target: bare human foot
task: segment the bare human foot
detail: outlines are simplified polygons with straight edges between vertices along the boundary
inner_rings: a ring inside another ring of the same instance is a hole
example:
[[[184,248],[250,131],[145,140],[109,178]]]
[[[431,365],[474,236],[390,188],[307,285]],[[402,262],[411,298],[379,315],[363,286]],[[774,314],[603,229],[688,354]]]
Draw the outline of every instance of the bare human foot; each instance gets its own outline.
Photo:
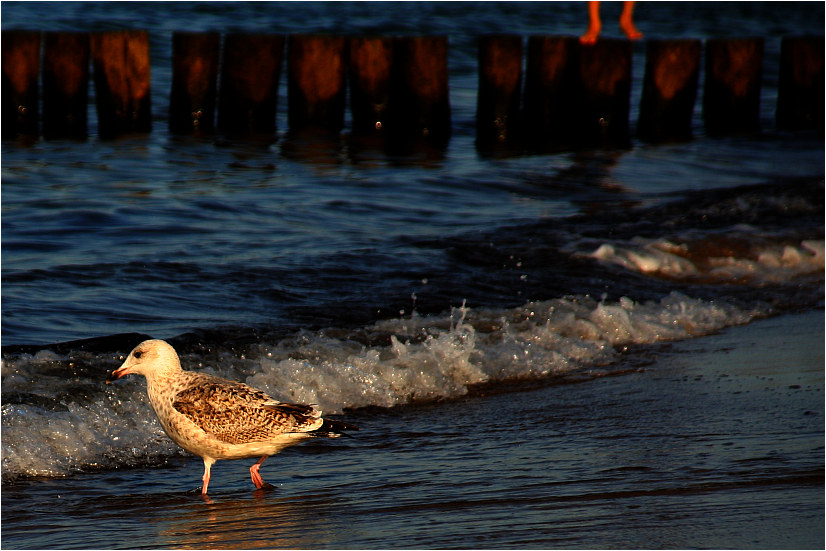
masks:
[[[592,25],[587,29],[586,33],[582,35],[579,39],[581,44],[587,45],[591,45],[595,44],[599,35],[601,31],[601,25],[595,25],[597,26]]]
[[[583,45],[592,45],[596,43],[601,30],[602,25],[600,17],[600,2],[596,1],[590,1],[588,5],[589,25],[586,31],[579,39]],[[644,36],[635,26],[633,22],[633,17],[634,1],[625,1],[623,5],[622,11],[619,22],[620,28],[629,40],[638,40]]]
[[[619,22],[620,28],[627,37],[631,40],[638,40],[644,36],[635,26],[633,22],[633,16],[634,2],[623,2],[623,7]]]
[[[620,28],[628,38],[630,40],[638,40],[642,38],[643,34],[634,26],[633,22],[630,17],[628,18],[622,18],[620,21]]]
[[[591,45],[595,44],[601,31],[600,7],[600,3],[597,1],[588,2],[589,26],[585,34],[580,37],[580,43],[587,45]]]

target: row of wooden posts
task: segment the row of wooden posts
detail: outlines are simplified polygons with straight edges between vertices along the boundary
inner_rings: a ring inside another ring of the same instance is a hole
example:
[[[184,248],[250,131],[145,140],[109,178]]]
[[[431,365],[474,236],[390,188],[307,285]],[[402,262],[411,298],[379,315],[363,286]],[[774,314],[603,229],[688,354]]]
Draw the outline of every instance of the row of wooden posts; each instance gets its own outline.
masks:
[[[168,122],[171,133],[222,133],[230,136],[275,134],[277,93],[286,48],[289,132],[340,133],[345,122],[345,91],[348,80],[352,133],[446,143],[451,133],[446,36],[389,37],[373,36],[227,34],[222,41],[219,33],[173,33],[172,84]],[[529,36],[523,81],[523,38],[516,35],[488,35],[479,38],[479,80],[476,126],[479,147],[506,145],[571,147],[628,143],[632,45],[626,40],[603,38],[592,46],[581,46],[575,37]],[[8,30],[2,32],[2,137],[86,138],[90,58],[93,69],[99,135],[103,138],[152,130],[149,37],[145,30],[81,33]],[[647,40],[645,72],[637,128],[639,139],[657,141],[690,139],[704,44],[699,40]],[[706,40],[702,107],[706,132],[713,134],[758,131],[764,40],[760,38]],[[824,128],[824,37],[786,37],[782,40],[776,121],[778,129]]]

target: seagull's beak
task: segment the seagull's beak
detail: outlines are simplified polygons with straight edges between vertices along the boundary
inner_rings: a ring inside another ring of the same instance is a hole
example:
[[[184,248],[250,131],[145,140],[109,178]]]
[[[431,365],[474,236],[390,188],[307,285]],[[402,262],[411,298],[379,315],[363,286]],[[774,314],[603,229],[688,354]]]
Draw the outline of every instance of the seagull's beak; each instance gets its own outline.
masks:
[[[108,384],[128,374],[132,372],[129,370],[130,366],[125,362],[123,365],[114,371],[107,377],[106,382]]]

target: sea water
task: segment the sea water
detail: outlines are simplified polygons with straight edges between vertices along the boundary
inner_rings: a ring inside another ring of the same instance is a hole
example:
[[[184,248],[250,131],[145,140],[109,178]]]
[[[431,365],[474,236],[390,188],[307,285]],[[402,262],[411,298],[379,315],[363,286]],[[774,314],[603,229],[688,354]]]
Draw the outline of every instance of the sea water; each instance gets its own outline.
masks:
[[[761,114],[762,134],[714,138],[704,135],[699,98],[690,142],[498,158],[483,156],[475,150],[476,40],[481,33],[576,34],[586,25],[582,3],[375,3],[258,3],[3,3],[2,29],[87,30],[145,27],[151,35],[154,131],[146,136],[100,141],[92,114],[89,140],[2,144],[2,428],[3,546],[19,547],[285,546],[289,547],[676,546],[759,547],[822,546],[823,408],[822,358],[824,145],[821,133],[785,133],[773,128],[781,36],[823,32],[823,5],[816,4],[762,3],[638,4],[638,25],[648,38],[758,35],[766,38]],[[347,137],[307,154],[286,133],[286,84],[281,82],[277,139],[269,145],[172,137],[166,132],[172,31],[447,34],[454,133],[445,151],[428,158],[353,150]],[[135,344],[148,337],[169,339],[187,368],[247,382],[282,400],[308,402],[362,425],[357,439],[301,446],[266,461],[261,471],[277,492],[253,496],[244,462],[220,462],[214,469],[212,505],[184,493],[199,484],[202,465],[167,439],[150,409],[143,380],[135,376],[108,386],[102,383]],[[643,72],[644,43],[635,44],[631,120],[635,122]],[[750,357],[734,376],[727,366],[732,353]],[[618,9],[604,5],[606,34]],[[54,516],[56,500],[69,504],[64,516]],[[803,334],[799,340],[773,342],[791,332]],[[134,508],[132,521],[111,511]],[[754,528],[761,523],[782,527],[771,533]]]

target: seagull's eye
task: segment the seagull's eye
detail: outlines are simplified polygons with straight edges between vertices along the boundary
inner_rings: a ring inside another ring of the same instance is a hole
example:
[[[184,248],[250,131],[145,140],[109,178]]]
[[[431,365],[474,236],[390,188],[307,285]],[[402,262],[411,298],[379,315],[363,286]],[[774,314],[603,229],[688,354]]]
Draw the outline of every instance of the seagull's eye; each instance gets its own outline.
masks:
[[[137,359],[139,359],[141,357],[142,353],[141,351],[137,351],[132,355]]]

